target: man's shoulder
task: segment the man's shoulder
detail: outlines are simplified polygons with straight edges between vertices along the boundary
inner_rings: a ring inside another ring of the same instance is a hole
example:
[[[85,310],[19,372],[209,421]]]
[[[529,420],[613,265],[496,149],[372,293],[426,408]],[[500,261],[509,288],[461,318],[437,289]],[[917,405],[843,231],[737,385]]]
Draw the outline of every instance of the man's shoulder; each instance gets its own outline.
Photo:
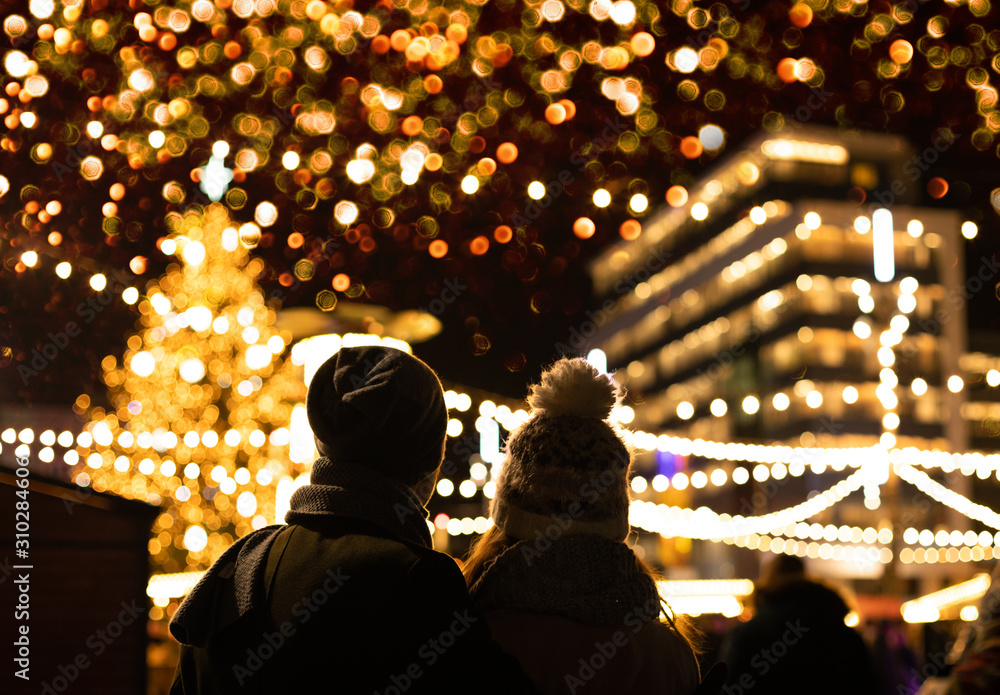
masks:
[[[283,550],[278,566],[279,574],[322,575],[331,568],[338,568],[345,574],[379,582],[412,581],[414,577],[441,575],[461,576],[456,564],[449,556],[426,547],[399,539],[381,531],[377,526],[358,523],[342,525],[334,528],[297,525],[291,526],[289,540]]]
[[[391,619],[408,624],[422,624],[438,614],[450,615],[452,610],[467,604],[468,598],[463,577],[454,560],[431,549],[375,533],[362,533],[360,528],[337,536],[304,526],[291,528],[289,540],[277,562],[268,600],[272,621],[278,624],[287,619],[304,622],[312,615],[335,615],[338,625],[352,625],[351,630],[365,632],[380,619]],[[308,620],[311,626],[325,621]]]

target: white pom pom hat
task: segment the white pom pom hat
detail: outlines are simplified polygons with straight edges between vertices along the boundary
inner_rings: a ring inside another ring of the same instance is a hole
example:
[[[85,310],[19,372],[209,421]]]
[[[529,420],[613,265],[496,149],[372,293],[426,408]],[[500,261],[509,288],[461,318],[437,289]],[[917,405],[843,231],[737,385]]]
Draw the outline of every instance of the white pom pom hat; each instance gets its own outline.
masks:
[[[532,412],[530,419],[510,434],[507,444],[507,455],[498,478],[496,491],[491,508],[494,524],[509,537],[518,540],[552,539],[565,534],[592,534],[623,541],[629,533],[628,512],[628,476],[633,454],[607,419],[620,398],[617,385],[582,358],[562,358],[543,374],[540,384],[532,386],[528,399]]]

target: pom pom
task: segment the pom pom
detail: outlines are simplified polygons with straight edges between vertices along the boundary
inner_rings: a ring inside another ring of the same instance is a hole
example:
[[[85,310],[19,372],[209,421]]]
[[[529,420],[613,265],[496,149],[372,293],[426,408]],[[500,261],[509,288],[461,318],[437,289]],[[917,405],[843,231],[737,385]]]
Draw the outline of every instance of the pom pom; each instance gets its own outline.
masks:
[[[584,360],[579,358],[562,358],[541,375],[541,383],[532,386],[527,401],[534,411],[540,411],[549,416],[569,415],[604,420],[608,418],[617,402],[619,394],[617,385],[610,379]]]

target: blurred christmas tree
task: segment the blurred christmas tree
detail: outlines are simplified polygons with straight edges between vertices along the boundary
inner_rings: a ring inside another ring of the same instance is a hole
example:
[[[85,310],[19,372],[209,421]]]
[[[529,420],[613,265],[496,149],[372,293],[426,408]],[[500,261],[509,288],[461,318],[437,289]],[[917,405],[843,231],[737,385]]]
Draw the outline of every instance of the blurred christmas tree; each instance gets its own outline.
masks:
[[[113,411],[97,407],[87,409],[91,438],[77,483],[163,506],[149,545],[152,561],[162,573],[206,568],[234,539],[274,521],[278,481],[298,471],[287,455],[293,404],[304,401],[305,389],[290,362],[283,364],[280,358],[291,338],[274,329],[275,314],[254,278],[265,268],[262,260],[249,258],[245,246],[253,245],[260,228],[250,225],[235,229],[222,205],[212,205],[205,211],[167,216],[171,234],[162,241],[161,250],[176,255],[182,263],[171,265],[158,281],[151,282],[139,306],[142,317],[121,361],[110,355],[102,363]],[[89,399],[82,395],[77,406],[89,407]]]

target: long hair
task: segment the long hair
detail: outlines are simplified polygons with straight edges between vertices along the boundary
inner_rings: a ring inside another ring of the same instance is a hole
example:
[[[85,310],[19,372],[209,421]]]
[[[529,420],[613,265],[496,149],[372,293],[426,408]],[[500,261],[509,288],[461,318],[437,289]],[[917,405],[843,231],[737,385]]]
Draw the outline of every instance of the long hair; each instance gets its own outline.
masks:
[[[471,588],[500,555],[516,543],[496,526],[492,526],[472,543],[462,568],[468,588]],[[675,614],[661,595],[660,600],[661,613],[666,623],[686,641],[696,655],[700,653],[703,636],[688,616]],[[641,571],[655,582],[662,578],[651,566],[636,555],[636,561]]]

